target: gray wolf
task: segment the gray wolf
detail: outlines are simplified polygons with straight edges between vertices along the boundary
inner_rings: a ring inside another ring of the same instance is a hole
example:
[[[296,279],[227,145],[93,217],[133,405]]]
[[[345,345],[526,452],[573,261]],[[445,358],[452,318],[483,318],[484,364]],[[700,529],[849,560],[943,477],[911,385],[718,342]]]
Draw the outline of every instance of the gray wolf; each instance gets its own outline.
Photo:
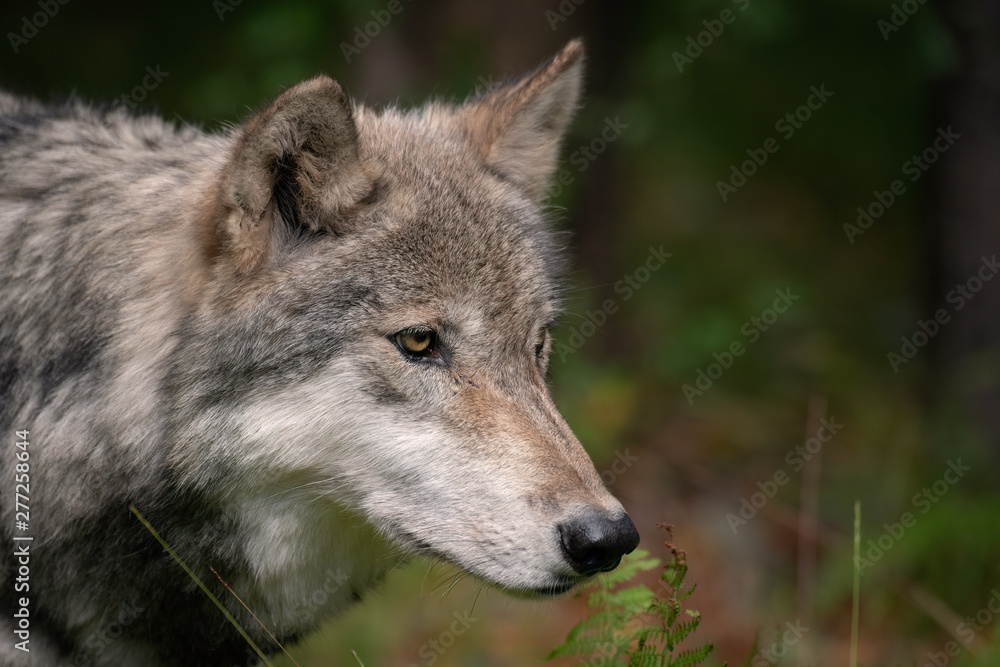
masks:
[[[3,484],[0,548],[8,572],[0,594],[0,660],[7,665],[226,665],[246,662],[248,645],[128,509],[136,506],[261,646],[276,647],[210,571],[213,567],[282,642],[291,642],[349,606],[401,561],[418,554],[449,562],[516,596],[554,596],[615,565],[639,543],[634,526],[553,404],[546,383],[551,324],[560,312],[561,243],[544,216],[543,196],[581,91],[582,45],[574,41],[535,71],[454,105],[437,102],[409,111],[352,104],[336,82],[323,75],[287,89],[241,126],[219,135],[74,101],[55,107],[0,94],[0,474]],[[18,527],[11,487],[17,474],[26,474],[28,525]],[[20,614],[27,613],[28,645],[19,643]]]

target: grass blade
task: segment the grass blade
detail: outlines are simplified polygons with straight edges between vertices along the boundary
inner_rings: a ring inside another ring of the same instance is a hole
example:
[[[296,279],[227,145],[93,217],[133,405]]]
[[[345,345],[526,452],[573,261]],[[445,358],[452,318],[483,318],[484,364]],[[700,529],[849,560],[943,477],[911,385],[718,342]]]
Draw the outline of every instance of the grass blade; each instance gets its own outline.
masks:
[[[221,611],[259,656],[267,667],[274,667],[266,656],[253,641],[236,620],[207,587],[178,555],[173,550],[144,517],[134,505],[129,505],[132,512],[167,552],[181,567]]]
[[[854,568],[851,639],[850,667],[857,667],[857,645],[858,641],[860,581],[861,570],[859,566],[860,560],[861,507],[860,500],[856,500],[854,508],[854,555],[853,562]]]

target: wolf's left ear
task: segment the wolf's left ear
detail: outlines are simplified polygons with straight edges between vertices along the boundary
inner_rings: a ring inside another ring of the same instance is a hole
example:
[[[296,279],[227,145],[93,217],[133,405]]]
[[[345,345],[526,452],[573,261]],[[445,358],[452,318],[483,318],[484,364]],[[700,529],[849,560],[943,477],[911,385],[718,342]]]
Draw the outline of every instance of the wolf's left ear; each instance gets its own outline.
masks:
[[[350,103],[340,86],[329,77],[320,76],[289,88],[244,125],[218,183],[218,200],[214,208],[211,245],[218,254],[228,256],[240,273],[260,267],[284,243],[302,231],[335,231],[338,214],[354,205],[370,191],[372,181],[359,160],[357,131]]]
[[[490,90],[468,102],[462,110],[462,117],[473,144],[487,163],[524,188],[535,201],[542,201],[558,160],[560,142],[577,107],[582,85],[583,46],[581,40],[573,40],[549,61],[535,71],[512,83]]]

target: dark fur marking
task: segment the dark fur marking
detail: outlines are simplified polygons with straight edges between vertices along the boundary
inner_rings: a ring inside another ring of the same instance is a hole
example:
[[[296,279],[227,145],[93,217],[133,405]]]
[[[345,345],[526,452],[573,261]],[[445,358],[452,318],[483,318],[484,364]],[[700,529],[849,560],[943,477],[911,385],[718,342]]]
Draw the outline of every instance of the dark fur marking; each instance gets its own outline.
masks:
[[[371,188],[365,196],[361,199],[359,203],[366,206],[371,206],[379,202],[385,197],[387,190],[387,186],[384,180],[380,178],[376,178]]]
[[[370,364],[365,366],[366,372],[373,378],[363,390],[369,395],[373,397],[377,402],[384,405],[401,404],[407,402],[407,397],[395,388],[386,371],[385,367],[379,364]]]
[[[68,382],[77,376],[90,372],[96,372],[101,366],[99,359],[105,348],[107,341],[90,337],[75,341],[70,341],[56,350],[54,355],[47,358],[43,365],[37,370],[41,386],[43,404],[64,383]]]
[[[296,231],[301,230],[302,222],[300,218],[300,201],[302,197],[301,187],[296,177],[296,169],[292,155],[285,154],[274,164],[275,182],[272,197],[276,204],[280,217],[289,228]]]
[[[18,377],[17,359],[19,356],[13,343],[6,337],[0,337],[0,424],[9,424],[14,415],[9,413],[14,403],[13,390],[15,381]]]
[[[365,286],[347,282],[327,285],[327,294],[298,295],[285,293],[273,294],[267,303],[242,317],[234,318],[231,328],[219,330],[211,318],[204,323],[191,316],[179,333],[179,342],[167,380],[167,391],[183,409],[181,421],[216,404],[231,405],[241,402],[247,395],[261,390],[280,387],[303,381],[323,369],[325,362],[338,354],[351,337],[344,324],[351,310],[373,302],[375,295]],[[308,326],[298,325],[301,319],[309,320]],[[183,360],[196,360],[185,366]]]
[[[493,165],[484,163],[480,165],[483,172],[507,184],[517,185],[510,177],[509,175]]]

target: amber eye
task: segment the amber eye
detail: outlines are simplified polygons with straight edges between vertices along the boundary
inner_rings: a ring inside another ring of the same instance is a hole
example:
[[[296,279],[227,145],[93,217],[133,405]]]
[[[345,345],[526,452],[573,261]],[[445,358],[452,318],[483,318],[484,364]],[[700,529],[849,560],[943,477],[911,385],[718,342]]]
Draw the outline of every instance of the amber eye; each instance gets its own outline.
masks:
[[[539,331],[536,340],[535,350],[536,358],[540,359],[543,353],[545,345],[547,338],[547,330],[543,329]]]
[[[437,341],[436,334],[433,330],[426,328],[411,328],[396,333],[393,337],[394,342],[403,352],[412,357],[423,358],[434,356],[437,352]]]

